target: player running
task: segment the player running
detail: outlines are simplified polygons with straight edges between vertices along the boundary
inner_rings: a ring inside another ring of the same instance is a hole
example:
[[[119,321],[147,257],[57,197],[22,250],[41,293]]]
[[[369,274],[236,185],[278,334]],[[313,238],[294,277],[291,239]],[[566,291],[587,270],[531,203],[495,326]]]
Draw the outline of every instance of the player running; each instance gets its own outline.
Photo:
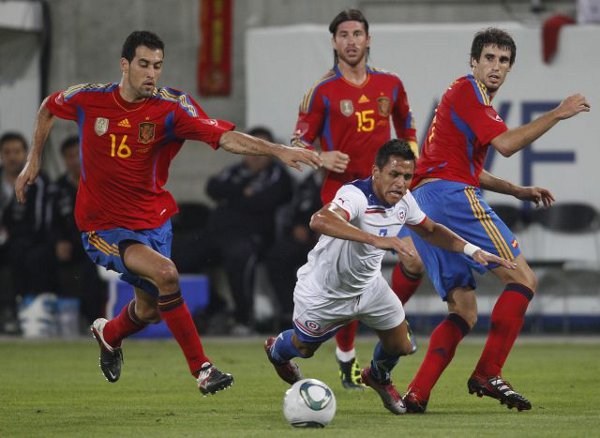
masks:
[[[220,147],[232,153],[252,155],[271,155],[296,168],[304,163],[316,168],[322,164],[315,152],[270,143],[235,131],[233,123],[209,118],[190,96],[180,91],[157,86],[163,68],[164,44],[154,33],[137,30],[129,35],[123,45],[120,63],[122,77],[120,83],[76,85],[47,97],[40,106],[35,123],[33,142],[25,167],[19,176],[15,187],[17,199],[24,203],[27,185],[32,185],[39,173],[44,145],[56,117],[77,121],[80,137],[81,174],[76,202],[75,217],[87,253],[95,263],[120,273],[123,280],[135,287],[135,299],[125,306],[117,317],[109,321],[103,318],[95,320],[91,329],[100,346],[100,368],[109,382],[116,382],[120,376],[123,359],[121,344],[123,339],[163,319],[178,342],[202,394],[212,394],[233,384],[233,376],[217,369],[206,355],[189,311],[182,297],[177,269],[170,259],[172,233],[170,217],[178,211],[174,199],[163,187],[167,180],[169,164],[186,139],[200,140],[215,149]]]

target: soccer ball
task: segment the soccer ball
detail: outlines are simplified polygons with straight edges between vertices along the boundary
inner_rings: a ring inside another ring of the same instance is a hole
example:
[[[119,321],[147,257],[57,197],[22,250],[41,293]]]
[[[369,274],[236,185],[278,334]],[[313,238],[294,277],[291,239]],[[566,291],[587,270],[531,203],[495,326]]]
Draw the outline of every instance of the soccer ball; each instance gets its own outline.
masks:
[[[284,416],[291,425],[295,427],[302,427],[323,428],[332,421],[336,411],[336,400],[332,390],[324,383],[315,379],[304,379],[293,384],[291,388],[287,390],[284,398],[283,407]]]

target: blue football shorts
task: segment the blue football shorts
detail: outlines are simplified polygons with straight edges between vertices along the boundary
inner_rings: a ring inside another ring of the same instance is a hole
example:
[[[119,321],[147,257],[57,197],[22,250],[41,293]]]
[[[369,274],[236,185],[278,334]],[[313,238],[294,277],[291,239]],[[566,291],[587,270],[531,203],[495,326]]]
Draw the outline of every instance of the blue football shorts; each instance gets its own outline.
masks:
[[[512,261],[521,253],[517,240],[511,231],[484,200],[479,188],[451,181],[437,180],[425,184],[412,192],[418,204],[430,219],[444,225],[471,243],[491,253]],[[441,298],[446,301],[448,292],[457,287],[469,287],[475,290],[476,286],[473,270],[482,274],[489,270],[496,268],[498,264],[481,265],[462,253],[450,252],[429,244],[411,230],[410,232],[417,250],[424,264],[429,277]]]
[[[134,231],[123,228],[116,228],[107,230],[86,232],[82,233],[82,241],[85,250],[93,262],[106,268],[117,272],[121,274],[120,279],[154,296],[158,297],[158,291],[155,285],[128,270],[121,257],[122,244],[133,241],[141,243],[153,249],[169,259],[171,254],[172,234],[171,220],[167,220],[162,226],[152,229]]]

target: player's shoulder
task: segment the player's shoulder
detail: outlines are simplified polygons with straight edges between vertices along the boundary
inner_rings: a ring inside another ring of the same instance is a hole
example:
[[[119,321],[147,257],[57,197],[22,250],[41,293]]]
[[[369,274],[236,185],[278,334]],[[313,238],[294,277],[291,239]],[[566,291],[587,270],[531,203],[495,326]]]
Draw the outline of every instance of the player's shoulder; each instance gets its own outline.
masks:
[[[367,71],[377,77],[382,78],[390,79],[390,80],[402,82],[398,74],[394,72],[380,68],[372,66],[367,66]]]
[[[153,98],[157,98],[162,100],[169,101],[176,103],[180,101],[183,96],[185,98],[189,96],[183,91],[174,88],[168,87],[156,87],[153,93]]]
[[[362,201],[366,201],[368,197],[368,188],[366,184],[363,184],[363,180],[355,180],[345,184],[339,188],[336,194],[335,201],[340,205],[350,201],[353,202]]]
[[[323,86],[337,79],[339,76],[333,68],[328,71],[312,84],[307,93],[307,94],[311,94]]]
[[[339,76],[335,69],[331,69],[324,75],[319,79],[308,89],[303,98],[300,105],[300,112],[305,113],[309,112],[310,109],[315,96],[319,95],[324,86],[337,80]]]
[[[70,99],[77,95],[83,95],[89,93],[108,93],[113,92],[114,88],[118,86],[118,83],[83,83],[70,86],[62,92],[62,97],[66,100]]]
[[[470,98],[478,100],[482,105],[491,106],[491,100],[486,87],[483,83],[477,80],[473,75],[470,74],[456,79],[449,87],[447,92],[456,95],[461,95],[460,99]]]
[[[172,104],[180,107],[192,117],[196,117],[199,115],[198,104],[186,92],[170,87],[159,87],[154,90],[152,98],[164,103]]]

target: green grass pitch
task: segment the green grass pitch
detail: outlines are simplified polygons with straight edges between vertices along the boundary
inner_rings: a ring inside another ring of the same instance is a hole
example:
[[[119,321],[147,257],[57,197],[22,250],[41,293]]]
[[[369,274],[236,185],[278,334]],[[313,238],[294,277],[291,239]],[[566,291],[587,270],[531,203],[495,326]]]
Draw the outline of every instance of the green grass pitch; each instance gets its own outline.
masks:
[[[277,437],[332,436],[343,437],[406,436],[411,437],[434,436],[525,436],[598,436],[600,423],[600,340],[596,338],[583,342],[535,340],[518,341],[504,369],[504,376],[533,403],[533,409],[527,413],[509,410],[491,398],[480,399],[467,393],[466,382],[482,350],[482,340],[473,340],[463,343],[432,394],[427,414],[395,416],[384,409],[376,393],[369,389],[362,393],[343,390],[338,380],[332,342],[325,344],[312,359],[298,361],[305,376],[317,378],[329,384],[337,397],[337,413],[331,424],[323,430],[299,430],[288,425],[282,415],[282,400],[287,387],[276,375],[264,354],[260,338],[245,339],[205,338],[204,345],[209,355],[220,368],[234,374],[236,382],[232,388],[209,397],[202,397],[188,373],[183,357],[175,341],[126,341],[124,345],[125,362],[120,382],[107,384],[98,367],[98,346],[91,336],[89,340],[36,342],[0,340],[0,437],[108,437],[142,436],[147,437]],[[399,391],[403,392],[422,359],[426,346],[422,338],[420,349],[413,357],[402,358],[393,375]],[[360,361],[367,364],[376,338],[363,337],[357,343]]]

